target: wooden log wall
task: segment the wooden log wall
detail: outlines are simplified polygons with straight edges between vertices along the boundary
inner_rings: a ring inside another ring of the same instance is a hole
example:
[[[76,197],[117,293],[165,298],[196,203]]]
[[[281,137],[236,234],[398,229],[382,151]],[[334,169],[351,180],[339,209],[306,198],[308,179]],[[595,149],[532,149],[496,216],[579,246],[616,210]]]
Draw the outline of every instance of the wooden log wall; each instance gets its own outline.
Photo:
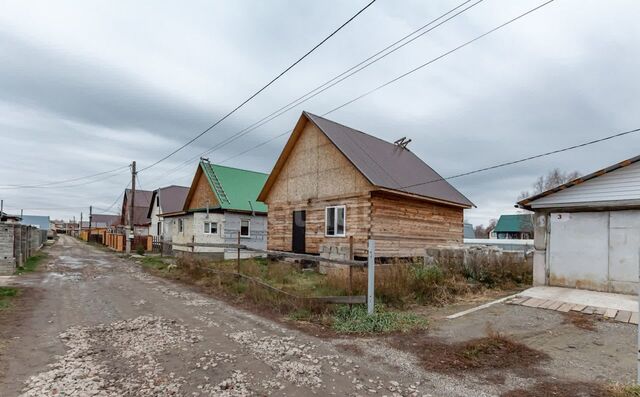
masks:
[[[423,255],[426,247],[449,246],[459,245],[463,243],[463,209],[455,207],[383,193],[373,192],[371,199],[371,221],[370,238],[375,239],[377,256],[396,257]]]

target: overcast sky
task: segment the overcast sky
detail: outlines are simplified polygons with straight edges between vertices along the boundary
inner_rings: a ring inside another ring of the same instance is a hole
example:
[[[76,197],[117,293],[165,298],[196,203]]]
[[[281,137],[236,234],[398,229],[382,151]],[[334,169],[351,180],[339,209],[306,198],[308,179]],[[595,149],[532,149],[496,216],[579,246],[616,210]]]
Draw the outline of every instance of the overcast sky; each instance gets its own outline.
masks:
[[[271,79],[365,5],[365,1],[95,1],[4,1],[0,20],[0,185],[38,184],[84,176],[121,167],[136,159],[139,168],[149,165],[199,133]],[[406,136],[413,140],[408,147],[444,177],[639,127],[640,1],[609,1],[559,0],[447,57],[326,117],[390,141]],[[181,164],[464,1],[402,1],[380,0],[256,99],[181,153],[139,175],[141,188],[149,190],[172,184],[189,185],[196,161],[176,170]],[[487,0],[344,82],[208,156],[217,163],[293,127],[303,109],[319,115],[431,59],[537,5],[543,1]],[[450,181],[478,207],[465,213],[473,224],[485,223],[503,213],[511,213],[519,192],[530,188],[536,177],[555,167],[587,173],[639,154],[640,133],[582,149]],[[112,205],[129,181],[128,170],[124,169],[90,184],[63,188],[1,189],[0,195],[9,211],[69,218],[92,206],[103,209]],[[286,140],[285,136],[223,164],[269,173]]]

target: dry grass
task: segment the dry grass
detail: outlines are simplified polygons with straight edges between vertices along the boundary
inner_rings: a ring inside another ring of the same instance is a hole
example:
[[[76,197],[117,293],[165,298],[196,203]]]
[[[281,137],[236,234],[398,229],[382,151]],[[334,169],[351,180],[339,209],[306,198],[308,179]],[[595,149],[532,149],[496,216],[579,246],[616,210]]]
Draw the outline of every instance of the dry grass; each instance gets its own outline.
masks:
[[[576,327],[585,330],[592,331],[596,331],[596,327],[595,320],[594,316],[574,312],[570,312],[565,314],[565,318],[564,322],[572,324]]]
[[[488,289],[510,289],[531,283],[532,269],[524,258],[513,255],[494,254],[473,256],[465,260],[452,255],[440,257],[433,265],[424,265],[421,259],[415,261],[403,260],[376,267],[376,297],[385,303],[401,307],[410,303],[444,305],[455,301],[462,297]],[[335,289],[349,290],[348,270],[336,269],[327,274],[326,284]],[[352,272],[352,286],[354,294],[365,294],[367,287],[367,276],[366,269],[354,268]]]
[[[438,339],[417,335],[412,338],[408,337],[396,338],[392,340],[391,344],[400,349],[417,355],[422,365],[426,370],[454,375],[463,375],[464,371],[511,370],[523,375],[528,376],[535,374],[535,367],[541,362],[550,359],[545,353],[530,348],[507,337],[489,330],[486,337],[471,340],[464,342],[449,344]]]

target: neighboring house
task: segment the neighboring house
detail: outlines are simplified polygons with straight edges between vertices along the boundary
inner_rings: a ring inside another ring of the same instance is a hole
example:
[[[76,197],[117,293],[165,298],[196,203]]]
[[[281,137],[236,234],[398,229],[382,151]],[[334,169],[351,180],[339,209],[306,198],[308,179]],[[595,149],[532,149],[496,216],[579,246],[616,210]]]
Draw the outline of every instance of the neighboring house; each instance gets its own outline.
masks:
[[[474,228],[472,224],[468,223],[464,223],[463,228],[463,235],[464,239],[475,239],[476,237]]]
[[[350,239],[353,241],[354,256],[367,256],[367,240],[376,239],[376,255],[391,257],[423,255],[426,247],[459,245],[463,244],[463,210],[474,206],[469,200],[402,144],[393,144],[321,117],[303,111],[258,198],[269,206],[268,221],[268,246],[270,250],[289,251],[343,257],[349,254]]]
[[[19,223],[21,219],[21,217],[17,215],[12,215],[5,212],[0,212],[0,222],[15,223]]]
[[[148,235],[151,222],[148,216],[148,212],[153,192],[151,191],[140,190],[136,189],[135,193],[134,212],[134,218],[132,222],[135,235],[143,236]],[[129,225],[129,215],[131,208],[131,189],[126,189],[125,192],[121,212],[120,225]]]
[[[150,218],[151,225],[149,234],[153,236],[161,236],[166,241],[171,241],[173,220],[165,222],[163,215],[165,213],[175,213],[183,210],[185,200],[189,191],[189,187],[177,186],[174,185],[154,190],[151,199],[151,204],[148,210],[147,218]]]
[[[41,230],[47,231],[50,227],[50,217],[48,216],[26,215],[23,215],[20,223],[24,225],[33,226],[37,227]]]
[[[188,247],[184,244],[194,243],[217,244],[236,244],[240,233],[241,243],[254,248],[265,250],[267,243],[267,206],[255,199],[267,178],[267,174],[212,164],[206,160],[201,160],[198,167],[181,211],[173,213],[164,213],[165,225],[171,221],[173,250],[176,254],[192,252],[198,255],[219,259],[236,258],[237,250],[218,247]],[[243,250],[243,257],[253,256],[248,252]]]
[[[518,202],[519,207],[535,212],[534,223],[535,227],[534,284],[572,287],[603,291],[637,294],[640,238],[640,155],[633,158],[571,181],[558,187]]]
[[[494,229],[492,230],[490,235],[494,235],[496,239],[523,239],[525,240],[533,238],[533,221],[532,214],[515,214],[511,215],[501,215]]]
[[[106,229],[117,226],[120,222],[121,218],[119,215],[99,214],[92,214],[91,219],[91,227],[99,229]],[[87,221],[83,223],[83,229],[88,228],[90,223]]]

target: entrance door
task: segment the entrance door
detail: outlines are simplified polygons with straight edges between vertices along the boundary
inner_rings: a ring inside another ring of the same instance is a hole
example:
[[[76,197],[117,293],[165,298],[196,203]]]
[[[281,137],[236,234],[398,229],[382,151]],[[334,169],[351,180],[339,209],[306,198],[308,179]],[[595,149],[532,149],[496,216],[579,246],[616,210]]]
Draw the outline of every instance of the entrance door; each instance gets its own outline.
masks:
[[[305,253],[306,251],[305,243],[306,225],[306,211],[302,210],[303,211],[293,211],[293,217],[292,240],[292,251],[295,253]]]

